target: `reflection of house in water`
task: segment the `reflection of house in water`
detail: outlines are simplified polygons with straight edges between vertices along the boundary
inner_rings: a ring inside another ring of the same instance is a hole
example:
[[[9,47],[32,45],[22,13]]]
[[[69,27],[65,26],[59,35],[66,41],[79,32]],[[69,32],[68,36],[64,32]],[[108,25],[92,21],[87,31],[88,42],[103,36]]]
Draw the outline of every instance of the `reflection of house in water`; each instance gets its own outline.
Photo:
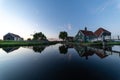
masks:
[[[89,55],[90,56],[91,56],[95,53],[86,47],[80,46],[74,46],[75,49],[78,53],[80,57],[86,57],[87,60]]]
[[[33,46],[33,51],[41,53],[46,47],[47,46]]]
[[[72,44],[66,44],[64,45],[68,48],[73,48],[75,46]]]
[[[101,58],[104,58],[108,56],[109,55],[111,54],[103,49],[100,49],[88,47],[83,46],[85,47],[81,46],[76,46],[74,47],[75,49],[81,57],[86,57],[87,60],[88,58],[88,56],[93,56],[91,55],[95,54]],[[110,48],[105,48],[108,49]]]
[[[9,53],[14,51],[15,50],[19,49],[19,47],[4,47],[2,48],[5,52]]]
[[[102,47],[101,49],[99,48],[92,48],[91,47],[92,51],[93,49],[96,54],[97,55],[101,58],[103,58],[111,54],[110,50],[111,51],[112,51],[112,47],[110,46],[108,47]]]

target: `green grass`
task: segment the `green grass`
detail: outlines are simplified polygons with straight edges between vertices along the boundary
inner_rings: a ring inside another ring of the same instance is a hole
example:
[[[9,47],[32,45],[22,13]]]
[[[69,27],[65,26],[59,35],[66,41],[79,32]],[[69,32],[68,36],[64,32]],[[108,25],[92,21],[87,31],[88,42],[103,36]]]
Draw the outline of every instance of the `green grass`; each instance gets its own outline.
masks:
[[[49,42],[39,41],[0,41],[0,47],[9,46],[7,47],[12,46],[29,46],[42,45],[49,45],[59,43],[61,43],[56,41],[51,42],[47,41]],[[102,46],[102,42],[80,42],[82,43],[76,42],[63,42],[66,43],[75,44],[79,44],[85,46]],[[107,45],[120,45],[120,42],[107,42]]]
[[[97,43],[91,42],[84,42],[79,44],[82,44],[80,45],[87,46],[97,46],[95,45],[100,46],[103,44],[100,42],[95,42]]]
[[[80,42],[82,43],[78,42],[71,42],[74,44],[78,44],[84,46],[102,46],[102,42]],[[120,45],[120,42],[107,42],[106,45]]]
[[[120,45],[120,42],[109,42],[106,44],[111,45]]]
[[[55,44],[59,42],[50,42],[36,41],[0,41],[0,46],[28,46],[41,45],[46,45]]]

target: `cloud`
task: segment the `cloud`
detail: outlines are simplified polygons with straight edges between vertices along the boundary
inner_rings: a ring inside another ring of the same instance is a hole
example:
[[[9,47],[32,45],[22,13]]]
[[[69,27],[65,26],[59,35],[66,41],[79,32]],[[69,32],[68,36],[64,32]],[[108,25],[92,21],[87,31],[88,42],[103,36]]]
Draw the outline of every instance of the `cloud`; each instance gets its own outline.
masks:
[[[120,9],[120,4],[119,5],[118,3],[117,8]]]
[[[72,30],[72,25],[71,24],[67,24],[67,28],[68,30]]]
[[[72,24],[65,24],[63,28],[66,30],[70,31],[71,29],[72,31]]]
[[[73,27],[72,24],[64,24],[63,26],[59,26],[59,30],[60,28],[62,31],[66,30],[64,31],[68,31],[72,30]]]
[[[109,5],[109,3],[105,3],[105,4],[101,6],[98,8],[98,12],[100,12],[100,13],[106,10]]]
[[[120,0],[113,0],[115,4],[114,4],[117,9],[120,9]]]
[[[114,4],[114,1],[110,0],[111,1],[107,1],[100,5],[94,10],[93,11],[93,12],[99,14],[97,13],[101,13],[108,9],[108,8]]]
[[[108,0],[108,1],[99,7],[97,11],[102,12],[106,10],[107,8],[111,7],[115,9],[119,9],[120,11],[120,0]]]

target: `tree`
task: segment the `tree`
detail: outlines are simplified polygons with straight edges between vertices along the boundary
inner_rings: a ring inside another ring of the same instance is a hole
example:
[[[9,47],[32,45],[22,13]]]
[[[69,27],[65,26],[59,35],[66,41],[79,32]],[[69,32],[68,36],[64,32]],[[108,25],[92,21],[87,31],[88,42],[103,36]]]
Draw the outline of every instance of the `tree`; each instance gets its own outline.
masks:
[[[41,32],[37,33],[36,32],[33,36],[33,40],[46,40],[46,36]]]
[[[67,32],[63,31],[64,32],[60,32],[59,37],[61,39],[63,39],[63,42],[67,37],[68,36]]]
[[[31,41],[31,38],[28,38],[27,41]]]

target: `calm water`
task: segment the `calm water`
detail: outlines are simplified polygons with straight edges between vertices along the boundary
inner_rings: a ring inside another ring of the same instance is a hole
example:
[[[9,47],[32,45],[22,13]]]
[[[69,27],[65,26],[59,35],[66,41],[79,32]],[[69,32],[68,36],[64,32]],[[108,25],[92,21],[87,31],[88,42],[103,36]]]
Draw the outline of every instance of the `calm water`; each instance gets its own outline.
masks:
[[[55,44],[57,45],[45,46],[41,46],[21,47],[8,47],[0,48],[0,80],[72,80],[97,80],[120,80],[120,55],[119,57],[120,51],[120,46],[113,46],[102,49],[103,48],[93,47],[85,47],[69,45]]]

